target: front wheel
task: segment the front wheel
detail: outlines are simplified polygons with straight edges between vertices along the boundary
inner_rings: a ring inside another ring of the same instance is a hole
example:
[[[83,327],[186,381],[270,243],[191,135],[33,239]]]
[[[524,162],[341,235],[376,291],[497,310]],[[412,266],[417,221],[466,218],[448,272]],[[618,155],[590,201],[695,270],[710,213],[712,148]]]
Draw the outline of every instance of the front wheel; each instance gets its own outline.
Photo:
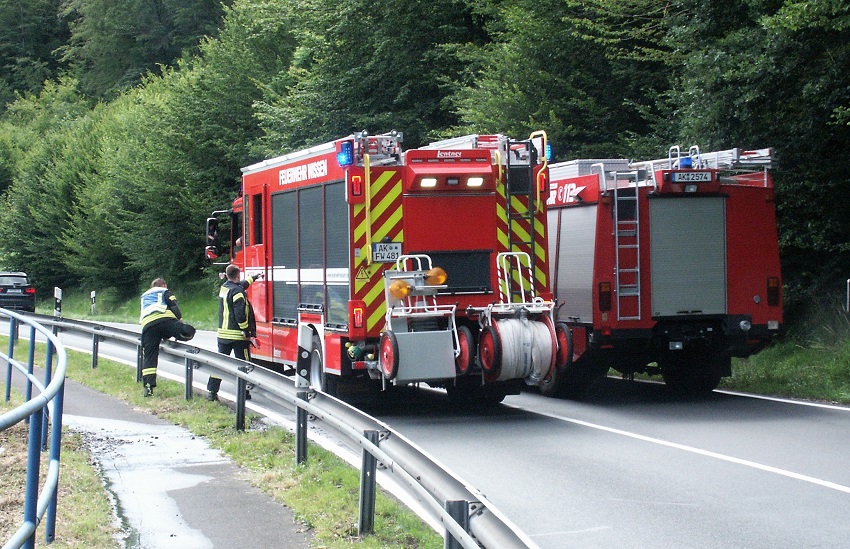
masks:
[[[320,339],[318,335],[314,334],[311,347],[309,371],[309,380],[311,388],[336,396],[337,378],[328,374],[324,370],[323,353]]]

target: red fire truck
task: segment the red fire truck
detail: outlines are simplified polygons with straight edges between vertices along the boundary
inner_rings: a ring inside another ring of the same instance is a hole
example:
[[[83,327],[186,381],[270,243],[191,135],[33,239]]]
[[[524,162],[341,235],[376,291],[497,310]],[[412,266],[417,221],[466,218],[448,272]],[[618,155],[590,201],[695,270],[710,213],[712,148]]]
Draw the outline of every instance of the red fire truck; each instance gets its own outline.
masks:
[[[231,261],[247,275],[262,273],[266,276],[249,287],[249,296],[256,311],[259,346],[252,355],[264,364],[294,367],[299,345],[311,351],[310,386],[329,392],[344,392],[344,388],[366,384],[384,387],[422,382],[447,389],[451,396],[498,401],[524,384],[544,386],[551,382],[557,353],[546,249],[546,203],[549,188],[545,133],[538,132],[518,142],[502,135],[471,135],[403,151],[401,132],[373,135],[363,132],[243,168],[242,191],[227,211],[214,212],[207,224],[208,258],[223,253],[217,232],[230,224]]]
[[[666,159],[642,162],[613,159],[577,160],[550,165],[551,188],[548,203],[549,256],[556,306],[556,330],[560,350],[552,386],[578,395],[612,368],[629,377],[637,373],[661,374],[668,387],[685,394],[714,390],[722,377],[731,375],[731,357],[745,357],[759,351],[779,329],[782,322],[781,280],[771,167],[771,149],[747,151],[736,149],[703,154],[694,146],[686,152],[672,146]]]

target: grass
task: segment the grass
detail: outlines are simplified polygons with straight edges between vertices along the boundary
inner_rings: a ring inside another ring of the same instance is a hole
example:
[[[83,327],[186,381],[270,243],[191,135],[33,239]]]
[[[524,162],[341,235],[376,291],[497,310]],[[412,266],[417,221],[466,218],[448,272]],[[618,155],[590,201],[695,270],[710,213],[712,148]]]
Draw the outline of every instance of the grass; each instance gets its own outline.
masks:
[[[59,548],[85,547],[120,548],[118,524],[113,512],[110,498],[79,434],[64,433],[62,443],[56,530],[56,538],[51,546]],[[23,513],[27,458],[28,427],[22,422],[0,433],[0,469],[3,473],[0,485],[0,540],[7,541],[23,522]],[[5,412],[23,403],[23,397],[13,390],[10,402],[0,401],[0,412]],[[48,464],[48,455],[42,454],[40,473],[41,479],[39,486],[43,486]],[[36,530],[36,545],[40,545],[44,539],[45,523]]]
[[[97,369],[92,369],[90,355],[70,351],[67,377],[125,401],[137,408],[146,410],[203,437],[214,447],[220,449],[248,473],[252,483],[292,510],[298,520],[311,530],[315,537],[315,546],[329,549],[354,547],[371,548],[401,547],[412,548],[437,548],[443,546],[443,539],[413,513],[397,501],[379,491],[376,499],[375,534],[362,537],[357,536],[359,500],[359,472],[329,452],[310,444],[308,462],[300,466],[295,463],[295,436],[285,429],[267,426],[258,416],[248,413],[245,423],[252,427],[243,432],[235,430],[235,414],[228,406],[198,398],[185,401],[183,385],[160,377],[155,398],[142,398],[140,387],[135,381],[135,371],[128,366],[104,359],[99,360]],[[61,512],[85,524],[104,524],[101,514],[91,512],[96,506],[64,499],[60,500]],[[84,526],[57,527],[57,536],[71,547],[110,547],[115,545],[94,543],[77,537]],[[110,509],[108,497],[97,479],[98,489],[89,492],[100,492],[98,508]],[[27,344],[23,339],[15,354],[26,357]],[[65,473],[66,457],[63,453],[61,485],[69,483]],[[43,361],[44,347],[37,345],[36,362]],[[98,479],[95,470],[89,472]],[[83,456],[82,463],[90,459]]]

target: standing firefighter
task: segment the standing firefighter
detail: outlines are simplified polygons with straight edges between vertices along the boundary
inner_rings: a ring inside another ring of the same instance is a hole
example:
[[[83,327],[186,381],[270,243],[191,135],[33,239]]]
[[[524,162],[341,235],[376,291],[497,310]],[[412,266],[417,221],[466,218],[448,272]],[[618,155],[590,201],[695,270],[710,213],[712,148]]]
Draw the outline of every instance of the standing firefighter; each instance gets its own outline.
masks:
[[[162,340],[173,337],[183,340],[187,339],[183,330],[185,325],[178,321],[182,316],[175,297],[167,287],[166,281],[161,278],[155,278],[151,284],[151,288],[142,294],[140,302],[140,323],[142,327],[142,340],[143,357],[142,376],[144,387],[143,395],[147,397],[152,396],[154,387],[156,387],[159,346]]]
[[[226,269],[225,274],[226,280],[220,288],[218,298],[219,306],[217,336],[219,352],[226,355],[233,353],[236,357],[246,361],[251,361],[250,350],[251,342],[256,335],[256,324],[253,310],[247,296],[246,290],[248,286],[263,276],[261,272],[240,282],[240,268],[231,264]],[[207,387],[209,392],[208,400],[217,400],[221,381],[219,377],[210,376]],[[250,398],[250,393],[246,393],[246,398]]]

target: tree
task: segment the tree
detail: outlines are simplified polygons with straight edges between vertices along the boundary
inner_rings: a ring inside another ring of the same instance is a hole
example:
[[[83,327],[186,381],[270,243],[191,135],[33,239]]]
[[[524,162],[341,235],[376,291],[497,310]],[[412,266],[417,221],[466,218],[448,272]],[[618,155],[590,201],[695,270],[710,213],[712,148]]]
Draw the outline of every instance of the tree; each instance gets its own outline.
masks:
[[[0,0],[0,72],[0,114],[5,109],[5,105],[13,101],[16,93],[23,95],[40,92],[45,81],[55,78],[64,66],[53,52],[69,39],[69,30],[66,23],[57,16],[60,0]]]
[[[159,73],[160,67],[171,65],[185,53],[194,52],[203,37],[214,34],[220,23],[224,7],[230,3],[213,0],[125,0],[118,2],[111,0],[65,0],[63,14],[70,22],[71,38],[62,49],[64,60],[76,66],[82,88],[85,92],[100,97],[114,97],[117,92],[139,82],[146,73]]]
[[[264,100],[257,105],[259,120],[266,135],[263,141],[263,152],[287,150],[332,139],[365,129],[375,134],[396,129],[405,133],[406,146],[415,146],[423,142],[429,133],[451,125],[456,121],[449,107],[443,100],[447,92],[445,87],[462,69],[458,59],[444,46],[475,38],[478,32],[465,5],[453,0],[438,0],[430,2],[349,0],[332,6],[315,0],[300,0],[293,7],[299,42],[292,69],[269,83]]]

